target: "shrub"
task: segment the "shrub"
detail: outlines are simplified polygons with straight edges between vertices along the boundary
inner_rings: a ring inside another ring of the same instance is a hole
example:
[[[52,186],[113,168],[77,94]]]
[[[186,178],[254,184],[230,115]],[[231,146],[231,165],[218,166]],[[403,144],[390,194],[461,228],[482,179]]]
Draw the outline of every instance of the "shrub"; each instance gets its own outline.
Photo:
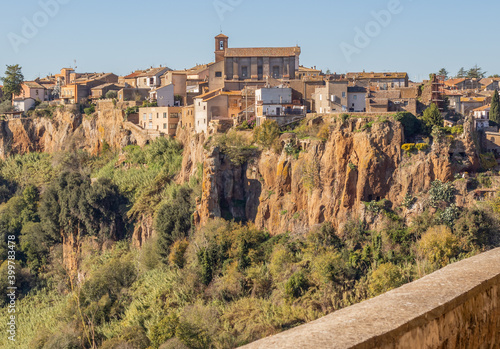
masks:
[[[458,126],[453,126],[451,129],[451,133],[455,135],[458,135],[463,134],[464,130],[464,129],[463,125],[456,125]]]
[[[218,146],[221,152],[227,155],[232,163],[238,166],[243,164],[256,154],[256,148],[252,146],[250,141],[242,135],[242,133],[235,130],[230,130],[229,132],[222,134],[217,135],[210,141],[214,146]]]
[[[254,138],[256,142],[260,145],[265,148],[270,148],[271,145],[279,138],[280,132],[278,124],[274,121],[270,120],[266,120],[263,124],[259,126],[254,129]]]
[[[384,263],[378,266],[371,274],[370,279],[369,288],[372,295],[375,296],[381,294],[398,287],[404,284],[404,280],[403,276],[399,267],[389,262],[390,263]]]
[[[485,170],[490,170],[498,166],[498,164],[493,153],[486,153],[484,154],[480,154],[480,161],[481,167]]]
[[[415,151],[416,149],[416,144],[414,143],[410,143],[406,144],[403,144],[401,148],[403,150],[408,154],[409,154]]]
[[[92,115],[95,111],[95,105],[92,104],[90,107],[86,108],[84,108],[84,113],[88,116]]]
[[[298,271],[291,276],[287,281],[285,285],[285,293],[288,297],[293,298],[297,298],[304,294],[308,287],[308,282],[306,277],[303,271]]]
[[[329,139],[330,133],[330,129],[328,125],[323,125],[320,129],[316,136],[318,138],[322,141],[325,142]]]
[[[430,146],[426,143],[419,143],[415,145],[417,150],[420,151],[426,151],[429,147]]]
[[[429,191],[430,199],[430,205],[435,208],[436,208],[443,204],[443,203],[447,204],[451,203],[454,199],[454,194],[455,190],[454,186],[450,183],[444,183],[438,180],[431,183],[431,187]]]
[[[108,91],[105,95],[106,98],[109,99],[116,99],[117,97],[117,92],[115,91]]]
[[[449,263],[452,258],[456,257],[459,251],[459,241],[452,233],[450,228],[446,226],[436,226],[431,228],[425,233],[417,244],[417,250],[420,256],[434,265],[438,267],[443,267]]]

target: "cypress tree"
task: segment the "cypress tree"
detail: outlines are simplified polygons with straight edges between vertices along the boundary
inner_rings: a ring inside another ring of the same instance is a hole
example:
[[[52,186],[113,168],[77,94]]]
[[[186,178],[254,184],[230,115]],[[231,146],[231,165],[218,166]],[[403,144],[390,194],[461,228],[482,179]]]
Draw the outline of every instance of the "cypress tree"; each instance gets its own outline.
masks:
[[[497,123],[498,124],[500,124],[500,99],[498,94],[498,90],[495,90],[492,100],[491,105],[489,116],[490,120]]]

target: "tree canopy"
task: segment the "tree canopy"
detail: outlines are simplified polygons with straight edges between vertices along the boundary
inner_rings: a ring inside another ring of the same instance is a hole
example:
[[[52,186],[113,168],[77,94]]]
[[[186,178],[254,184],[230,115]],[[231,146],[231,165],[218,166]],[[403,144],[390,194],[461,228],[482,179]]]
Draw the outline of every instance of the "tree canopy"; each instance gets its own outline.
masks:
[[[443,118],[439,109],[437,105],[433,103],[430,107],[425,110],[422,119],[428,129],[430,130],[434,127],[432,126],[437,126],[442,127],[443,125]]]
[[[4,100],[8,100],[12,99],[12,96],[20,93],[21,89],[21,85],[24,80],[24,77],[22,73],[22,67],[16,64],[17,65],[7,65],[7,68],[5,72],[5,77],[1,78],[4,85],[2,89],[4,96]]]

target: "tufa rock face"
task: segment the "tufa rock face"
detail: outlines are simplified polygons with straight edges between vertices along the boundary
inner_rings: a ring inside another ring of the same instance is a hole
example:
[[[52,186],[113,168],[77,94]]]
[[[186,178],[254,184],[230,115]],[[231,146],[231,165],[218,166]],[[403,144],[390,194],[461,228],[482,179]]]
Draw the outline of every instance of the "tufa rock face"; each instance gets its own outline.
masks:
[[[401,149],[404,139],[402,124],[392,121],[376,122],[362,130],[367,123],[367,119],[350,119],[343,123],[333,120],[330,126],[330,138],[324,143],[319,140],[299,141],[302,151],[297,159],[283,151],[280,155],[269,150],[242,166],[235,166],[216,148],[205,152],[203,179],[203,192],[196,214],[199,224],[204,225],[209,218],[220,217],[254,222],[260,229],[267,229],[272,235],[288,232],[306,232],[311,227],[329,220],[337,227],[350,217],[362,213],[364,206],[363,201],[387,199],[394,205],[400,205],[407,193],[414,194],[429,190],[432,180],[449,181],[455,172],[463,169],[453,164],[450,158],[454,151],[451,144],[444,142],[434,145],[432,150],[408,156]],[[470,167],[477,163],[473,142],[464,139],[453,146],[465,148],[462,153]],[[283,142],[294,141],[294,135],[283,135]]]
[[[53,118],[29,118],[0,121],[0,158],[4,159],[11,155],[32,152],[46,152],[50,153],[78,149],[84,149],[94,154],[100,151],[105,142],[114,148],[121,148],[130,144],[144,145],[151,139],[138,128],[129,122],[124,122],[123,110],[115,109],[112,104],[98,110],[96,118],[83,116],[71,106],[58,107]]]

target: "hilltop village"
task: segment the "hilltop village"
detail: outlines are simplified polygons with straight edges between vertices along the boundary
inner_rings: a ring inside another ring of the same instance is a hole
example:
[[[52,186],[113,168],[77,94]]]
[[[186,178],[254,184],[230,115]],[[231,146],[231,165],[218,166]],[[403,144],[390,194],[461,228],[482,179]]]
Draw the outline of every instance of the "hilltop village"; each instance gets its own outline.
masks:
[[[494,91],[499,90],[500,78],[469,77],[451,78],[435,74],[427,81],[413,83],[405,72],[355,72],[344,74],[331,73],[300,65],[301,47],[257,48],[231,48],[227,35],[222,34],[215,36],[215,53],[214,62],[198,65],[190,69],[174,70],[163,66],[137,70],[126,76],[118,76],[112,73],[79,73],[71,68],[62,68],[60,73],[31,81],[23,81],[21,93],[12,96],[12,110],[2,113],[4,118],[13,118],[40,115],[50,106],[78,104],[88,115],[96,112],[101,104],[111,101],[117,102],[126,114],[126,118],[152,137],[165,136],[175,137],[179,127],[199,133],[213,134],[243,125],[259,126],[266,120],[274,120],[282,127],[296,122],[311,114],[327,114],[378,115],[406,112],[418,115],[433,104],[437,105],[444,118],[444,126],[451,127],[464,124],[466,116],[473,119],[474,130],[482,131],[487,150],[497,152],[500,146],[500,135],[496,124],[488,122],[490,105]]]
[[[340,74],[300,65],[301,47],[255,48],[232,48],[228,36],[216,35],[213,62],[177,71],[164,66],[144,68],[122,77],[112,73],[80,73],[75,66],[33,81],[24,81],[18,65],[6,67],[0,106],[0,240],[8,242],[0,245],[0,292],[14,298],[0,298],[0,316],[10,316],[11,307],[17,306],[15,317],[8,325],[17,342],[13,348],[58,349],[97,349],[235,348],[265,338],[264,342],[316,345],[320,332],[333,337],[322,342],[325,348],[335,341],[343,348],[342,338],[360,342],[363,347],[445,348],[490,347],[498,333],[498,260],[500,241],[500,127],[499,77],[487,77],[478,66],[449,77],[445,69],[429,75],[428,81],[413,82],[405,72],[355,72]],[[10,292],[13,267],[15,263],[16,290]]]

